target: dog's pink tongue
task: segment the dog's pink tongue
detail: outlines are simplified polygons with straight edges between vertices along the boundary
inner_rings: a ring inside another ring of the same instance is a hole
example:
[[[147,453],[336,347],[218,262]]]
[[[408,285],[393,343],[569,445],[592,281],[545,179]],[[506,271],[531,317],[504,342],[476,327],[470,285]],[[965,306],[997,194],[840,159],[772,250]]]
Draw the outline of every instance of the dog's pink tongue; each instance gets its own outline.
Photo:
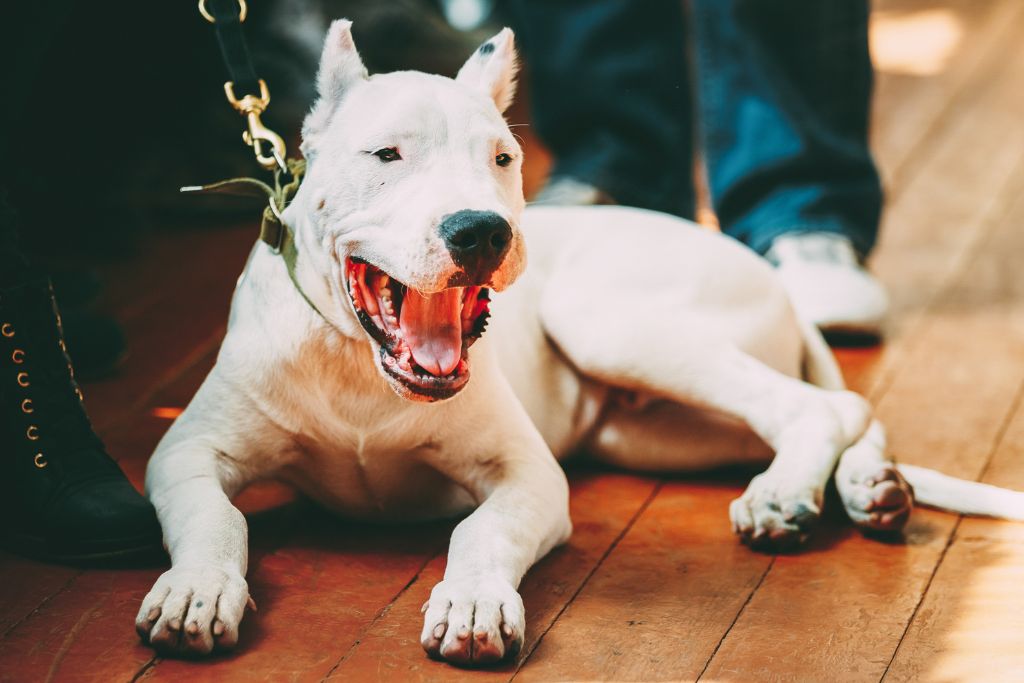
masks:
[[[409,346],[415,362],[434,376],[447,376],[456,369],[461,359],[462,343],[461,313],[463,288],[453,288],[434,294],[423,295],[410,288],[403,299],[400,316],[400,328],[404,339]]]

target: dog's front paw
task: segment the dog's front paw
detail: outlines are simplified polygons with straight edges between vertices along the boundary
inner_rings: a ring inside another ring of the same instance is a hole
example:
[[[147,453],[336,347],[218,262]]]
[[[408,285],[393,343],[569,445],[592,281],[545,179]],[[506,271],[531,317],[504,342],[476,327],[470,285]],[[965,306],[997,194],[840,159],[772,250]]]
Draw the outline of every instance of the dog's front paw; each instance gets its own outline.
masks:
[[[174,567],[163,574],[143,600],[136,622],[136,628],[142,639],[161,652],[182,655],[206,655],[214,649],[230,649],[237,643],[239,624],[243,616],[246,605],[250,603],[247,584],[241,574],[212,565],[204,566]]]
[[[507,656],[513,659],[521,649],[525,631],[525,617],[522,599],[511,584],[497,579],[446,579],[435,586],[428,601],[423,606],[425,617],[421,643],[428,654],[455,663],[469,665],[497,662]]]
[[[755,548],[767,550],[791,550],[805,540],[820,516],[822,493],[808,487],[795,487],[773,473],[765,472],[755,477],[741,497],[733,501],[730,506],[730,516],[734,530],[743,542]]]
[[[880,462],[848,471],[840,470],[836,476],[836,485],[845,509],[851,520],[861,528],[877,531],[897,531],[903,528],[909,519],[913,504],[913,489],[891,462]]]

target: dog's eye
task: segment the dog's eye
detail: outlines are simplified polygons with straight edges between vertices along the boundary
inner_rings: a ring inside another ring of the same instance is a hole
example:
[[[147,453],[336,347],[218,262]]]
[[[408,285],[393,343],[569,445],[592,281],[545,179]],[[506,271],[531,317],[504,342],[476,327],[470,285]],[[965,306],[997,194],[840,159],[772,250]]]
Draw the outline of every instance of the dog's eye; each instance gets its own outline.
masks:
[[[371,154],[378,157],[382,162],[390,162],[402,159],[396,147],[388,147],[377,150]]]
[[[495,158],[496,164],[500,167],[506,167],[512,162],[513,158],[509,154],[505,153],[499,153]]]

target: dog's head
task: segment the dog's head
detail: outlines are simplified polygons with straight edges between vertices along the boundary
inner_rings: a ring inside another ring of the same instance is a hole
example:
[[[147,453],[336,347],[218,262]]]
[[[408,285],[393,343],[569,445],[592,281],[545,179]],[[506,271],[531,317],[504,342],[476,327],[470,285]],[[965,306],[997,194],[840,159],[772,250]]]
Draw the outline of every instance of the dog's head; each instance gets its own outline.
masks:
[[[479,47],[453,79],[411,71],[368,76],[354,44],[348,20],[334,21],[327,36],[318,78],[319,99],[304,123],[302,149],[308,161],[307,175],[294,207],[302,212],[300,243],[319,252],[306,261],[329,283],[330,294],[347,312],[342,331],[353,336],[368,336],[379,357],[379,369],[399,395],[416,400],[438,400],[455,395],[469,381],[468,347],[483,333],[488,313],[488,290],[502,290],[515,280],[525,267],[525,251],[518,224],[524,205],[521,174],[521,150],[502,116],[513,96],[516,61],[513,33],[507,28]]]

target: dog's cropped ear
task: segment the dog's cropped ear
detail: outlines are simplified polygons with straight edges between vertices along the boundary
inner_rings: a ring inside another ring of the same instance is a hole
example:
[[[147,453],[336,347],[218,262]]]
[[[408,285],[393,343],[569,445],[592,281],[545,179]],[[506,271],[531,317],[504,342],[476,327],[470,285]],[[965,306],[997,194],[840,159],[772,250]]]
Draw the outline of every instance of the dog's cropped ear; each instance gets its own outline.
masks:
[[[317,80],[318,99],[304,122],[302,132],[303,141],[302,150],[306,157],[310,159],[316,146],[316,139],[327,127],[332,115],[348,90],[355,84],[368,78],[368,73],[358,53],[351,32],[352,22],[346,19],[333,21],[328,31],[320,62]]]
[[[512,102],[516,87],[515,80],[518,64],[513,31],[505,27],[501,32],[482,44],[463,66],[458,73],[455,80],[494,99],[496,105],[499,111],[504,112]]]

